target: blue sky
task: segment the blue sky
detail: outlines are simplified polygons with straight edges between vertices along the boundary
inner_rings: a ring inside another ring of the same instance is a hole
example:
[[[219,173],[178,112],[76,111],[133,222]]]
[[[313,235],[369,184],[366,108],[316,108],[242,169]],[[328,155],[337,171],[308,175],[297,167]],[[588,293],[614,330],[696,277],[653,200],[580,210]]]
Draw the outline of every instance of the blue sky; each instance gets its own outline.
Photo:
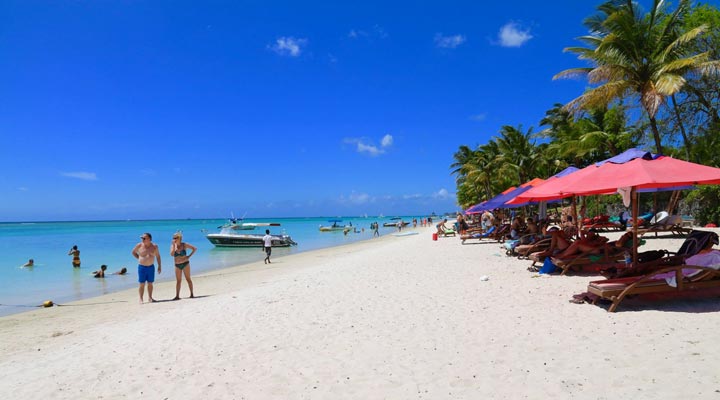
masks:
[[[469,1],[335,2],[106,0],[88,1],[3,0],[0,5],[0,221],[224,217],[231,213],[253,217],[420,214],[457,210],[449,165],[458,146],[483,144],[504,125],[534,127],[553,103],[569,101],[583,91],[585,81],[552,81],[554,73],[583,64],[562,48],[578,44],[573,38],[586,33],[581,23],[600,2],[566,0],[550,2],[526,1],[488,2]]]

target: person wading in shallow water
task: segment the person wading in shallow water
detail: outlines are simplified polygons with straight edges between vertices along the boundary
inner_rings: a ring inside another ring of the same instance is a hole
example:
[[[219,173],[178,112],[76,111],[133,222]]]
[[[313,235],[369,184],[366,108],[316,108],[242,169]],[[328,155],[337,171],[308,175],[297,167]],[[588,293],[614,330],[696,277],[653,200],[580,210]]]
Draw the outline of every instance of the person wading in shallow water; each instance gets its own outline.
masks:
[[[144,291],[146,283],[148,287],[148,296],[150,302],[155,302],[152,296],[153,290],[153,284],[155,276],[155,271],[154,260],[157,259],[158,266],[157,269],[159,275],[161,272],[161,257],[157,245],[152,242],[152,237],[150,233],[144,233],[141,237],[142,241],[135,246],[132,251],[132,255],[138,260],[138,276],[140,303],[144,302]]]
[[[73,267],[78,268],[79,268],[81,263],[80,260],[80,252],[78,249],[77,245],[74,245],[68,253],[68,255],[72,255],[73,256],[72,263]]]

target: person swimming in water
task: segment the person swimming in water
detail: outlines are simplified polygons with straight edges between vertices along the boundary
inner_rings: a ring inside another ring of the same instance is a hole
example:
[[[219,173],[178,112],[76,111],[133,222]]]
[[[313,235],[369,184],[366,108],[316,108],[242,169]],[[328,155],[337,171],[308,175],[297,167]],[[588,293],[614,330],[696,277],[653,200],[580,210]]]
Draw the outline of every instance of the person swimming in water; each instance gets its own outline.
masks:
[[[176,282],[176,297],[172,300],[179,300],[182,278],[183,274],[190,290],[190,298],[194,298],[193,284],[190,271],[190,259],[198,249],[196,247],[188,243],[182,242],[182,234],[178,232],[173,235],[171,247],[170,251],[170,255],[174,257]],[[187,249],[191,250],[190,254],[187,254]]]
[[[34,265],[34,259],[30,258],[27,263],[26,263],[21,267],[33,267]]]
[[[127,269],[126,267],[122,267],[120,270],[112,273],[114,275],[126,275],[127,273]]]
[[[95,278],[104,278],[105,276],[105,272],[107,269],[107,265],[103,265],[105,264],[101,265],[100,270],[94,271],[93,274]]]

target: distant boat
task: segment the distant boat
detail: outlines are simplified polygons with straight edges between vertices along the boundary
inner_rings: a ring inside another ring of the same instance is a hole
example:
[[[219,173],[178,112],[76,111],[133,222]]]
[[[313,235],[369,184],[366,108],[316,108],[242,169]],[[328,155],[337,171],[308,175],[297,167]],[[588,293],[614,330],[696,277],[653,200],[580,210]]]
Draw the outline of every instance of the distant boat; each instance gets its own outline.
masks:
[[[218,227],[218,229],[227,229],[236,231],[239,230],[253,230],[260,226],[280,226],[280,223],[263,222],[255,223],[243,223],[243,218],[237,218],[231,217],[226,223]]]
[[[341,225],[342,220],[329,220],[332,224],[328,226],[320,225],[318,229],[322,232],[338,231],[351,230],[353,228],[351,223],[348,225]]]
[[[393,217],[395,218],[390,218],[390,220],[394,220],[396,222],[387,222],[383,223],[384,228],[385,227],[397,227],[400,223],[403,227],[409,225],[409,222],[402,221],[401,217]]]

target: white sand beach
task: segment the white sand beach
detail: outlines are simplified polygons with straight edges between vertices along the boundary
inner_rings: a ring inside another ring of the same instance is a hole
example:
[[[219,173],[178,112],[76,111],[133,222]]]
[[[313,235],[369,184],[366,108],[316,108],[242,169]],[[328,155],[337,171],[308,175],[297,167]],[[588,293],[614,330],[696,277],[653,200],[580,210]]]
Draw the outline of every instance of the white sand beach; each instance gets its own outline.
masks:
[[[378,239],[275,259],[270,267],[257,263],[194,277],[197,299],[186,299],[187,287],[183,285],[182,300],[139,305],[136,289],[74,303],[0,318],[0,398],[7,399],[444,399],[628,399],[720,399],[720,349],[717,332],[720,323],[720,302],[717,294],[667,299],[629,299],[613,314],[603,306],[569,303],[573,294],[584,292],[589,281],[603,278],[598,276],[538,276],[526,270],[530,262],[507,257],[498,243],[469,241],[465,246],[452,237],[431,241],[432,228],[422,228],[419,235]],[[662,248],[678,250],[682,239],[648,239],[645,249]],[[173,282],[156,285],[155,298],[162,301],[174,297]]]

